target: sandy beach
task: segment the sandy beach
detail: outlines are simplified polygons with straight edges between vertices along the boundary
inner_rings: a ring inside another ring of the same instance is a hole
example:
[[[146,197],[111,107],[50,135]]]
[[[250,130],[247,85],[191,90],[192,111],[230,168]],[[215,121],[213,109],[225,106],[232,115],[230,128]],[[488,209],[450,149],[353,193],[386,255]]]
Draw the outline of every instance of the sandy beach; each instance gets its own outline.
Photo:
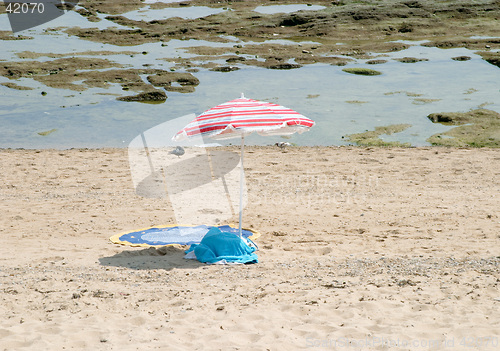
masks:
[[[0,205],[0,349],[5,350],[300,350],[304,349],[333,350],[500,350],[500,244],[500,167],[499,149],[315,147],[290,147],[286,154],[274,147],[248,147],[245,161],[249,203],[244,213],[244,226],[260,231],[258,265],[207,265],[183,259],[183,248],[136,248],[111,244],[109,237],[119,232],[175,222],[166,200],[138,197],[132,185],[126,149],[70,150],[0,150]]]

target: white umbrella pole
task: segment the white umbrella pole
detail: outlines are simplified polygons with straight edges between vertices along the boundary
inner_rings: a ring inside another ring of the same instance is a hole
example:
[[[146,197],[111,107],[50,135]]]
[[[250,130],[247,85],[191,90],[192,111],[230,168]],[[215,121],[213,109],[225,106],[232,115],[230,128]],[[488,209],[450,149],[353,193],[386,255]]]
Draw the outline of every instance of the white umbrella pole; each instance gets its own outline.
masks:
[[[243,203],[243,192],[244,172],[244,136],[242,133],[241,142],[241,159],[240,180],[240,192],[239,213],[239,236],[241,239],[242,235],[242,223]]]

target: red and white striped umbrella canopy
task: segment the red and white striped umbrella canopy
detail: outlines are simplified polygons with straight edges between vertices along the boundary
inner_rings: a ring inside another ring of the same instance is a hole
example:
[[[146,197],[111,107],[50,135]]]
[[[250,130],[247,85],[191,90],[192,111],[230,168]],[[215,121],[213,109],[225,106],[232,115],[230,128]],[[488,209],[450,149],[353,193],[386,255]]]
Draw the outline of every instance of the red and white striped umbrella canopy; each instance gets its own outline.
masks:
[[[172,138],[176,141],[180,141],[195,136],[204,136],[219,140],[240,137],[255,132],[261,135],[289,135],[296,132],[301,133],[307,130],[315,124],[315,122],[293,110],[276,104],[254,100],[246,98],[242,95],[240,98],[216,106],[202,113]]]

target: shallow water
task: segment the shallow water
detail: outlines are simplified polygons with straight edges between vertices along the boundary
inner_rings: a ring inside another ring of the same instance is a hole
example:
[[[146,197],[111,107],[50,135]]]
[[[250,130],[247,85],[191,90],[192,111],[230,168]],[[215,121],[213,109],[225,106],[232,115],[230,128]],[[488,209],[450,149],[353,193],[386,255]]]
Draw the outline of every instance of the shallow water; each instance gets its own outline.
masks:
[[[483,107],[500,112],[500,70],[469,50],[428,48],[415,43],[409,49],[383,56],[389,62],[378,65],[368,65],[364,59],[343,67],[321,64],[309,65],[293,70],[273,70],[241,65],[240,70],[228,73],[215,72],[202,69],[194,74],[201,82],[194,93],[184,94],[167,92],[168,98],[164,104],[146,104],[115,101],[115,94],[124,95],[120,85],[114,85],[108,89],[91,89],[81,92],[50,88],[30,79],[12,81],[0,76],[0,83],[11,82],[36,89],[20,91],[0,86],[0,147],[25,148],[115,147],[125,147],[141,132],[162,123],[190,113],[198,114],[213,106],[238,97],[241,91],[250,98],[274,102],[296,110],[316,121],[317,125],[309,132],[291,137],[288,141],[300,145],[344,145],[343,135],[371,130],[375,127],[398,123],[407,123],[413,126],[403,132],[388,136],[383,139],[407,142],[417,146],[427,145],[426,139],[433,134],[447,130],[451,127],[431,123],[426,116],[434,112],[457,112]],[[34,36],[34,40],[1,41],[0,61],[20,61],[15,53],[24,51],[61,53],[90,51],[136,51],[136,55],[118,54],[104,57],[136,69],[148,63],[151,68],[168,69],[174,64],[160,59],[167,57],[191,57],[181,48],[198,45],[231,46],[241,42],[220,43],[172,40],[166,46],[156,43],[127,47],[89,42],[58,32],[49,34],[44,32],[44,28],[73,25],[95,27],[97,25],[72,12],[44,25],[19,34]],[[379,70],[383,74],[378,76],[359,76],[343,72],[345,67],[363,67]],[[271,144],[282,139],[278,137],[266,138],[252,135],[246,140],[250,144]],[[405,56],[427,58],[427,62],[403,63],[393,60]],[[0,15],[0,30],[11,30],[5,15]],[[460,62],[450,59],[462,55],[470,56],[472,60]],[[37,133],[53,129],[57,131],[44,136]],[[109,21],[100,25],[117,26]]]
[[[176,8],[152,9],[148,7],[143,8],[139,10],[129,12],[123,14],[123,16],[132,20],[140,21],[142,20],[148,22],[152,20],[158,20],[175,17],[179,17],[185,19],[194,19],[220,13],[227,10],[217,8],[213,8],[202,6],[191,6],[193,7]]]
[[[306,10],[311,10],[315,11],[327,8],[326,7],[318,5],[294,4],[289,5],[271,5],[259,6],[254,9],[255,12],[266,14],[288,13],[292,13],[297,11]]]

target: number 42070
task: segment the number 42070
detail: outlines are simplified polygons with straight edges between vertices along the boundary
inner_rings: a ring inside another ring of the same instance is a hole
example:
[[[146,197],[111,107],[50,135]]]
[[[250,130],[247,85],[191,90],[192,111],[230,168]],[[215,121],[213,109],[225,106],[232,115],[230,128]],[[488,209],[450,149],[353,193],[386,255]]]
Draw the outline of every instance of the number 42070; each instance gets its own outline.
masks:
[[[38,13],[40,14],[44,12],[44,4],[40,2],[40,3],[33,2],[27,3],[14,2],[10,2],[7,4],[6,11],[7,13],[20,14],[25,14],[32,13],[30,14]]]

